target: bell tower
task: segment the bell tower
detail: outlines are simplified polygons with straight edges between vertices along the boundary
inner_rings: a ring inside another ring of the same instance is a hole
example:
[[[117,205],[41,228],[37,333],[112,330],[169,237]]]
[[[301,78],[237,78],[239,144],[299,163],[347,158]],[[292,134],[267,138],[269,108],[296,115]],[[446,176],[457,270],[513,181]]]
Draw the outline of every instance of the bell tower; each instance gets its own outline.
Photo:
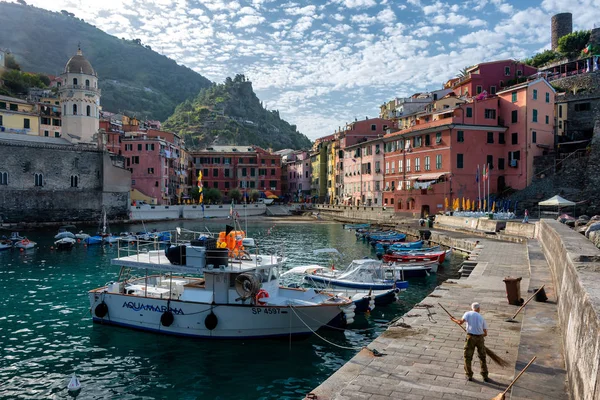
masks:
[[[59,95],[62,108],[62,133],[63,137],[73,143],[97,143],[97,134],[99,130],[100,98],[101,92],[98,86],[97,74],[87,59],[83,55],[80,47],[77,54],[70,58],[65,67],[64,71],[61,75],[62,83],[59,89]]]

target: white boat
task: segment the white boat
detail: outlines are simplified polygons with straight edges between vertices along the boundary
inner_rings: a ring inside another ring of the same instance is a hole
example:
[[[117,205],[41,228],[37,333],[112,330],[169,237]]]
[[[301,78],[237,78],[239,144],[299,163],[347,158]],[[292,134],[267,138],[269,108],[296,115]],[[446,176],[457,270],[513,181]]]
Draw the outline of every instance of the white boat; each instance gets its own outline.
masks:
[[[38,244],[35,242],[31,241],[25,237],[21,240],[14,243],[14,247],[22,249],[29,249],[33,248]]]
[[[90,237],[90,235],[85,233],[82,231],[78,232],[80,233],[75,234],[75,238],[80,240],[84,240]]]
[[[71,250],[76,243],[76,239],[68,237],[64,237],[54,242],[55,246],[57,250]]]
[[[81,384],[79,380],[74,373],[67,386],[69,392],[76,392],[80,390],[81,388]]]
[[[18,232],[11,232],[11,236],[8,238],[14,243],[20,241],[26,238],[20,236]]]
[[[57,235],[55,235],[54,239],[58,239],[57,240],[65,238],[70,238],[74,239],[76,235],[70,232],[64,228],[60,227],[58,232]]]
[[[118,281],[88,292],[94,322],[187,337],[239,339],[296,335],[306,336],[326,325],[344,326],[353,322],[354,305],[350,299],[311,289],[281,287],[279,283],[279,270],[284,260],[280,256],[261,254],[250,254],[241,247],[242,240],[227,241],[228,248],[207,249],[207,247],[185,243],[179,230],[171,235],[174,245],[167,250],[156,250],[156,241],[145,248],[141,245],[134,247],[119,247],[119,257],[112,260],[112,264],[122,266]],[[128,279],[132,269],[138,269],[143,277]],[[228,258],[229,253],[237,254],[237,258]],[[200,233],[194,233],[194,238],[199,237]]]
[[[0,251],[5,250],[7,250],[13,247],[13,242],[9,239],[2,239],[4,240],[0,240]]]

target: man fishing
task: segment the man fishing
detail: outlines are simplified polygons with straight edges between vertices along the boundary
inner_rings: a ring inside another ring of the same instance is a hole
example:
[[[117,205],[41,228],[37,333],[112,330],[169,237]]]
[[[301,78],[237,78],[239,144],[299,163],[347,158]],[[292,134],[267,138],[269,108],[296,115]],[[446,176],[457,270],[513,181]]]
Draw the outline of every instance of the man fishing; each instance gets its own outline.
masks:
[[[481,374],[485,382],[489,382],[487,365],[486,360],[486,351],[483,337],[487,336],[487,323],[480,313],[480,304],[475,302],[471,306],[472,311],[466,312],[461,319],[451,318],[452,321],[460,325],[467,323],[466,328],[467,334],[464,349],[464,367],[466,376],[468,381],[473,381],[472,358],[476,347],[481,365]]]

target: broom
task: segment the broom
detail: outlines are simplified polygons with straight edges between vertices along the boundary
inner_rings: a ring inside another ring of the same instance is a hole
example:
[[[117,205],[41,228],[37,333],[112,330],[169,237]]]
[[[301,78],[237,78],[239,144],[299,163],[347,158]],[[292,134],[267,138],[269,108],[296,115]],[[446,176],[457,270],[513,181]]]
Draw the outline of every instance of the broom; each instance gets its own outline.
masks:
[[[509,363],[496,354],[491,350],[489,348],[485,347],[485,351],[487,356],[494,362],[498,365],[503,368],[508,366],[510,364]],[[438,304],[452,319],[453,317],[439,302]],[[458,325],[463,329],[466,333],[466,329],[461,325]]]
[[[512,387],[521,376],[529,367],[535,360],[538,357],[534,356],[532,359],[523,369],[514,379],[507,388],[492,399],[493,400],[505,400],[505,396]]]

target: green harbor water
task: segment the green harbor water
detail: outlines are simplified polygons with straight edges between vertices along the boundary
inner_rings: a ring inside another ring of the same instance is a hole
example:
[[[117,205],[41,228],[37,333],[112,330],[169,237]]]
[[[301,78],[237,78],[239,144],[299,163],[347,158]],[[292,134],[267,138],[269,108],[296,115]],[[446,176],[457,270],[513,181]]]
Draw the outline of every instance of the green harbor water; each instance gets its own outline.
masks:
[[[116,279],[120,267],[110,266],[110,260],[118,255],[116,247],[79,245],[69,252],[50,251],[55,231],[21,233],[40,245],[36,249],[23,252],[12,250],[0,252],[0,398],[47,399],[69,398],[66,387],[72,373],[79,375],[82,385],[80,399],[300,399],[348,361],[356,352],[331,345],[315,336],[302,341],[264,340],[219,341],[184,339],[91,323],[87,291]],[[288,260],[286,267],[325,262],[311,254],[314,249],[332,247],[342,252],[345,266],[353,259],[374,256],[369,245],[357,240],[353,231],[345,231],[340,224],[321,223],[275,222],[265,219],[248,222],[248,236],[256,238],[262,248],[284,253]],[[330,341],[344,347],[366,346],[385,329],[387,322],[409,310],[445,279],[455,277],[463,257],[454,254],[437,273],[429,277],[410,280],[410,286],[395,305],[377,308],[368,316],[357,316],[355,324],[345,331],[320,330],[319,334]],[[112,232],[172,229],[179,226],[189,229],[219,231],[224,229],[225,221],[186,221],[111,227]],[[93,227],[83,230],[93,233]]]

